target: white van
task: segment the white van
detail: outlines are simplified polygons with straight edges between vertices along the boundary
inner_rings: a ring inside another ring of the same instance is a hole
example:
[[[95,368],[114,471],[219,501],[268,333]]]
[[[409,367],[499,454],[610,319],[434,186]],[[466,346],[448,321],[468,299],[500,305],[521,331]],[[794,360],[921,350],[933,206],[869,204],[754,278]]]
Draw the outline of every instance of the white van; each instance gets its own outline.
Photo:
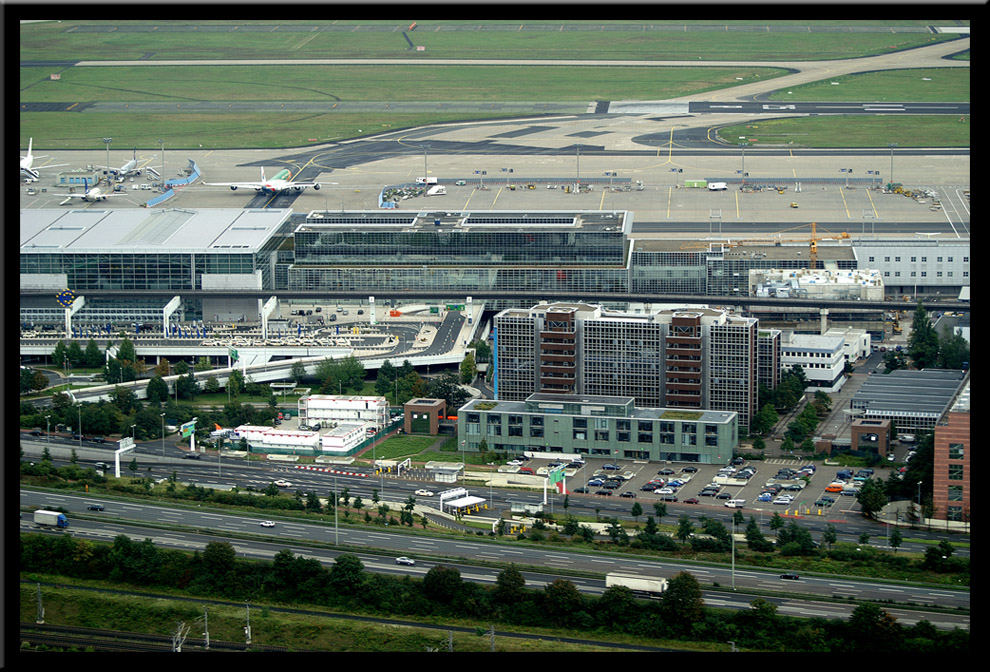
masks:
[[[745,504],[746,500],[744,499],[731,499],[725,502],[725,506],[729,508],[743,508]]]
[[[707,184],[708,191],[718,191],[727,190],[727,183],[723,182],[711,182]]]

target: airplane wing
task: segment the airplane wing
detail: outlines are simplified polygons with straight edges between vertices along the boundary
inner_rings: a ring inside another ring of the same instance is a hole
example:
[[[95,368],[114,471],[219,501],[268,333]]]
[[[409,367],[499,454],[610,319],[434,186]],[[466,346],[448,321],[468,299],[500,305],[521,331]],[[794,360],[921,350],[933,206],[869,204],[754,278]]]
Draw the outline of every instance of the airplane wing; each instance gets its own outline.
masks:
[[[255,189],[259,189],[265,187],[264,183],[258,182],[246,182],[224,183],[205,183],[204,181],[203,186],[215,186],[236,188]]]

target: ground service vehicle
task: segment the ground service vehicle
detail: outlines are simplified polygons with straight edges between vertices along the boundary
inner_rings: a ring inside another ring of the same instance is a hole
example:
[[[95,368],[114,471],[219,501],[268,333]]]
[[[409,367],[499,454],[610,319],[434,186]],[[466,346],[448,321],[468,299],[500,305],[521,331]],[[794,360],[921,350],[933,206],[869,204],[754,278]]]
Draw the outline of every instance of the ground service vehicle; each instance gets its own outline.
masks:
[[[70,525],[66,515],[56,511],[42,510],[35,510],[33,519],[35,524],[40,526],[47,527],[67,528]]]
[[[640,575],[629,573],[620,573],[616,572],[606,574],[606,588],[614,586],[623,586],[629,588],[635,595],[652,598],[659,598],[662,593],[667,589],[668,583],[665,578]]]

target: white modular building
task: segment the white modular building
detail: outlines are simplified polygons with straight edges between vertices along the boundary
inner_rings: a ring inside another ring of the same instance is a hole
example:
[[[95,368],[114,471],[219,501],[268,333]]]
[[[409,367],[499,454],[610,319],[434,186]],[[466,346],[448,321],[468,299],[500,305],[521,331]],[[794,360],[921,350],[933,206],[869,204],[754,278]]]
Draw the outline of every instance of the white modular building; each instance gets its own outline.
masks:
[[[321,444],[321,449],[324,454],[343,456],[347,455],[364,441],[367,437],[367,429],[370,423],[339,423],[328,431],[323,433],[320,438]]]
[[[825,336],[838,336],[843,338],[843,350],[846,361],[852,362],[869,356],[871,352],[871,336],[867,330],[849,327],[847,328],[831,328],[825,334]]]
[[[841,388],[844,381],[845,356],[844,337],[839,335],[829,336],[797,334],[785,331],[781,344],[781,365],[783,369],[789,369],[799,365],[803,370],[810,386],[836,391]]]
[[[301,398],[298,403],[299,423],[305,425],[323,424],[328,422],[339,423],[373,423],[379,430],[389,422],[389,407],[386,398],[382,396],[322,395],[317,394]]]

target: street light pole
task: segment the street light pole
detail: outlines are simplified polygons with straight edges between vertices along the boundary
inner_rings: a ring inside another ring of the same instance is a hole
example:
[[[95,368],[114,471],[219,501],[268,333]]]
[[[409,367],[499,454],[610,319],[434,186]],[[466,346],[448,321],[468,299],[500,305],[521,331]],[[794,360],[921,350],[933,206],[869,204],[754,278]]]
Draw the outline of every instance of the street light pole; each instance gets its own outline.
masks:
[[[890,161],[889,182],[893,183],[894,176],[893,171],[893,160],[894,148],[898,146],[897,143],[889,143],[890,153]]]
[[[132,424],[131,426],[132,432],[132,439],[135,439],[136,437],[136,431],[135,433],[136,424]]]
[[[46,442],[50,444],[50,415],[45,415],[46,421]]]
[[[164,412],[160,414],[162,421],[162,452],[164,458],[165,456],[165,414]]]
[[[104,137],[103,141],[106,145],[106,150],[107,154],[106,163],[105,167],[107,171],[107,179],[108,185],[110,182],[110,168],[109,157],[110,145],[112,141],[112,137]]]
[[[81,422],[81,403],[77,405],[78,427],[79,427],[78,434],[79,435],[78,440],[78,444],[81,450],[82,427]]]

